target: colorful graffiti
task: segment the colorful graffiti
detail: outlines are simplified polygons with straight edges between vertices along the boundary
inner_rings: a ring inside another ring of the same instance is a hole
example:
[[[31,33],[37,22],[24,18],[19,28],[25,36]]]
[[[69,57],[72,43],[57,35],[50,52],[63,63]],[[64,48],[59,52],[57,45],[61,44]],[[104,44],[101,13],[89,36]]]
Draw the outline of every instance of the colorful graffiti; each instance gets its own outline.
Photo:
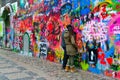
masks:
[[[3,44],[2,43],[3,39],[2,41],[3,36],[3,32],[4,28],[3,30],[4,23],[1,19],[0,24],[0,48]]]
[[[4,24],[3,21],[0,21],[0,37],[3,37],[3,28]]]

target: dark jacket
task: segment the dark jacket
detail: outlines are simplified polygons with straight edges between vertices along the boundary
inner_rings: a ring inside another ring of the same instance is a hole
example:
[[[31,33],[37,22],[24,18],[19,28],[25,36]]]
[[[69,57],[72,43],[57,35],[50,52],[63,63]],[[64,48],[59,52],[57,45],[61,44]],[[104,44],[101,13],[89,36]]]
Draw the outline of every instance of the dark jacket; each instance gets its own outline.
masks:
[[[62,38],[61,44],[62,48],[66,48],[65,39],[64,41],[64,37],[65,29],[62,33],[62,35],[61,40]]]

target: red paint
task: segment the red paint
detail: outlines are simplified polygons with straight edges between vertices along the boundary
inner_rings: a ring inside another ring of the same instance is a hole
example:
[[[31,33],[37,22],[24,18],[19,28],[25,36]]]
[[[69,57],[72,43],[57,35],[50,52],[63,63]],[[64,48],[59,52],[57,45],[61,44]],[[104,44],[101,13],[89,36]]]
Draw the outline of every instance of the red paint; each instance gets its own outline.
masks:
[[[112,75],[113,71],[107,70],[104,72],[104,75],[109,77],[113,77],[113,73]]]
[[[98,59],[99,59],[101,64],[106,65],[105,59],[105,55],[102,49],[100,48],[98,48]]]
[[[113,61],[113,58],[111,56],[110,58],[106,58],[107,61],[109,65],[112,65]]]

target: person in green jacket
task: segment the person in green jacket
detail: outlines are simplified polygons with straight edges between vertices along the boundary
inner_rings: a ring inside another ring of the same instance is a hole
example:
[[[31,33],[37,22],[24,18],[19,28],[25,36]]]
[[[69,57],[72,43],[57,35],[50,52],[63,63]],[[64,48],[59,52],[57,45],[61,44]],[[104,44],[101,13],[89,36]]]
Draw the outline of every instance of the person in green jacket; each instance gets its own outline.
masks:
[[[71,25],[67,25],[67,29],[64,34],[64,38],[66,46],[66,50],[68,57],[69,55],[68,61],[66,66],[65,71],[69,71],[74,72],[76,71],[74,65],[74,56],[75,56],[77,52],[77,48],[75,40],[75,34],[73,30],[73,27]]]

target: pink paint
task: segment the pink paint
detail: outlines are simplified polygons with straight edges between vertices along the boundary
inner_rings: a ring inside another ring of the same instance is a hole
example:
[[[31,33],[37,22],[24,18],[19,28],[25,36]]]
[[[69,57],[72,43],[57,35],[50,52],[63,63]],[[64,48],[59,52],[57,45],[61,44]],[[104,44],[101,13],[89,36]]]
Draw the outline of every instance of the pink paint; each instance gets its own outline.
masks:
[[[113,17],[113,18],[109,24],[109,36],[115,36],[116,34],[120,34],[120,14],[116,15],[118,16]],[[119,45],[120,43],[120,41],[119,41],[115,43],[115,45]]]
[[[115,35],[118,34],[120,34],[120,14],[116,15],[116,16],[112,18],[111,22],[109,24],[109,36],[113,37],[113,38],[113,40],[117,38],[116,37],[119,37]],[[114,42],[116,43],[114,44],[116,49],[116,52],[120,54],[120,40]],[[114,37],[112,36],[116,36]]]
[[[120,14],[118,14],[112,18],[108,26],[110,26],[110,29],[111,27],[116,20],[119,24],[120,22]]]
[[[120,71],[116,72],[115,73],[115,78],[116,78],[120,80]]]
[[[29,0],[29,4],[33,4],[34,1],[33,0]]]

